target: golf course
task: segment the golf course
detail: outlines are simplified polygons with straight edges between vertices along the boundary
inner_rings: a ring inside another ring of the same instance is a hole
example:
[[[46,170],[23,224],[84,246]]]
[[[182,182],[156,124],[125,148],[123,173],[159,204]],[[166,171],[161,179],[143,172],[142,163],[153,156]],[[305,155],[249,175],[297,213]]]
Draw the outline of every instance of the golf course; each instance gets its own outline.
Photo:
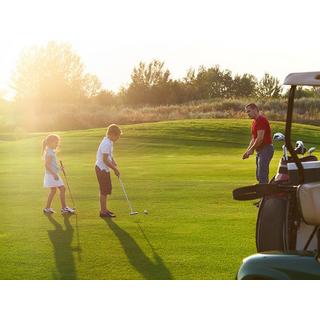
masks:
[[[116,176],[112,173],[113,192],[108,202],[108,208],[117,214],[115,219],[103,219],[99,217],[99,191],[94,169],[96,151],[101,140],[105,135],[106,128],[57,132],[61,137],[61,149],[57,157],[63,161],[78,215],[61,216],[58,192],[52,206],[57,212],[49,216],[41,213],[47,198],[48,190],[43,188],[44,165],[41,156],[41,143],[48,133],[12,134],[0,133],[0,220],[0,279],[200,279],[233,279],[243,258],[255,252],[255,227],[257,210],[252,201],[241,202],[232,200],[232,190],[237,187],[255,184],[255,156],[243,161],[242,156],[250,139],[250,120],[200,119],[126,125],[121,126],[123,134],[114,146],[114,156],[118,164],[127,193],[135,209],[140,212],[147,210],[149,214],[129,215],[130,210]],[[293,138],[303,140],[307,148],[314,146],[319,150],[320,132],[316,126],[294,124],[293,129]],[[270,177],[275,173],[282,151],[280,142],[275,142],[276,151],[270,166]],[[271,122],[273,132],[284,132],[284,122]],[[68,206],[73,206],[69,196],[67,191]]]

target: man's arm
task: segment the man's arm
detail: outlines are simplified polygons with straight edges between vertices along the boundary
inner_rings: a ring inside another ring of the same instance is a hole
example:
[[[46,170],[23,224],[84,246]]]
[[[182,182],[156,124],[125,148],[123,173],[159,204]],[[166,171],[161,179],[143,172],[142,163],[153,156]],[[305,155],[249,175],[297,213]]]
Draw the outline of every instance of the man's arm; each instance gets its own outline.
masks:
[[[254,143],[255,139],[254,141],[254,138],[252,138],[246,151],[247,151],[251,148]]]
[[[248,152],[254,143],[255,140],[252,138],[249,144],[245,153],[243,154],[242,159],[245,159],[249,157],[250,155]]]
[[[243,156],[243,159],[245,159],[249,157],[249,156],[253,154],[254,150],[255,150],[263,143],[264,133],[265,135],[265,130],[258,130],[257,133],[257,137],[254,141],[254,139],[252,139],[249,146],[247,150]],[[251,143],[252,142],[254,143]]]
[[[253,154],[253,151],[257,149],[263,142],[265,131],[266,130],[258,130],[257,133],[257,137],[254,142],[253,144],[248,151],[252,151]]]
[[[119,177],[120,175],[120,174],[119,170],[118,170],[116,165],[112,159],[110,162],[109,157],[110,156],[106,153],[103,153],[103,162],[110,168],[114,171],[115,175]]]

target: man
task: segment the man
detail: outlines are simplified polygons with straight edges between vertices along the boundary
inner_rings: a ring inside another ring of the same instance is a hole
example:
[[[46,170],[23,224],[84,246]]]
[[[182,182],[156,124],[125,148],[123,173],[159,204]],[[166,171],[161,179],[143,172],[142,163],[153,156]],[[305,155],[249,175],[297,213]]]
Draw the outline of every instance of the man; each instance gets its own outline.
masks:
[[[243,155],[242,159],[248,159],[256,150],[256,178],[259,183],[268,183],[269,179],[269,165],[274,153],[274,149],[272,143],[272,138],[270,125],[266,117],[260,115],[258,107],[253,103],[246,105],[245,110],[249,117],[253,120],[252,124],[251,131],[252,138],[246,151]]]

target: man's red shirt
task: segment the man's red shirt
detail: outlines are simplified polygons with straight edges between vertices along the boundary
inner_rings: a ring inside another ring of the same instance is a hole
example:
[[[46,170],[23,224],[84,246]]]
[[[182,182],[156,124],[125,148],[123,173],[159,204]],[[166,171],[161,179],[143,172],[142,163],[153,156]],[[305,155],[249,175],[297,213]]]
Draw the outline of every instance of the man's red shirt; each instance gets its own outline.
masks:
[[[265,145],[269,145],[272,144],[272,135],[270,126],[269,122],[265,116],[259,115],[258,118],[253,120],[251,129],[252,137],[255,140],[257,137],[257,131],[259,130],[263,130],[264,132],[263,142],[262,143],[257,149],[258,150],[262,149]]]

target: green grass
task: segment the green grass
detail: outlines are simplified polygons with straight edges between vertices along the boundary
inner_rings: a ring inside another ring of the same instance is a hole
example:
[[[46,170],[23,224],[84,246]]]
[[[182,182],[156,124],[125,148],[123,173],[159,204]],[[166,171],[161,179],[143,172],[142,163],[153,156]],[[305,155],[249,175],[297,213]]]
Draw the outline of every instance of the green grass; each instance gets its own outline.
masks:
[[[254,157],[242,162],[241,157],[249,140],[250,120],[188,120],[123,126],[124,135],[115,145],[115,153],[129,197],[138,211],[148,209],[149,215],[129,216],[127,204],[116,179],[113,174],[113,193],[108,206],[117,213],[117,219],[104,221],[98,217],[98,190],[94,169],[95,155],[97,147],[105,133],[105,129],[60,132],[62,145],[59,157],[65,165],[78,210],[78,215],[65,220],[58,212],[50,219],[41,213],[47,196],[47,190],[42,188],[43,174],[43,165],[40,155],[41,140],[46,134],[34,134],[20,138],[6,134],[0,135],[0,266],[0,279],[233,279],[243,258],[255,252],[255,223],[257,211],[251,202],[232,201],[232,190],[236,187],[255,183],[254,173],[255,165]],[[320,136],[319,128],[304,125],[295,125],[293,132],[309,146],[318,144]],[[271,172],[275,172],[281,152],[280,144],[276,144],[277,151],[271,166]],[[283,131],[284,123],[273,122],[273,132]],[[58,211],[60,206],[57,196],[52,206]]]

